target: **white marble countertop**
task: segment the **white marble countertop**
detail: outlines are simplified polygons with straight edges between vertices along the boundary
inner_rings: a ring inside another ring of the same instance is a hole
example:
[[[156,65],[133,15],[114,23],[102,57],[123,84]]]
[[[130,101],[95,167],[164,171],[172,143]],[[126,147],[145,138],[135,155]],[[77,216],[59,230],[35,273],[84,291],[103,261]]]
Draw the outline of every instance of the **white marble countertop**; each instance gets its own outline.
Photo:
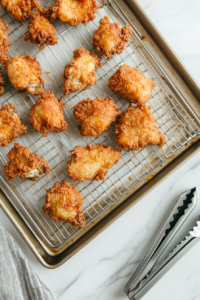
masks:
[[[91,300],[116,300],[128,299],[123,292],[123,288],[131,273],[142,258],[154,235],[166,210],[178,195],[185,190],[196,186],[198,198],[200,202],[200,153],[192,158],[150,193],[141,201],[116,221],[106,230],[80,251],[60,268],[53,270],[46,269],[40,265],[21,237],[0,209],[0,225],[10,232],[24,252],[31,266],[41,279],[55,294],[59,300]],[[200,85],[200,41],[199,37],[200,23],[200,0],[139,0],[139,2],[164,36],[182,60],[191,73]],[[200,273],[200,243],[197,243],[176,265],[144,296],[144,300],[166,299],[175,300],[195,300],[200,299],[200,287],[199,283]]]

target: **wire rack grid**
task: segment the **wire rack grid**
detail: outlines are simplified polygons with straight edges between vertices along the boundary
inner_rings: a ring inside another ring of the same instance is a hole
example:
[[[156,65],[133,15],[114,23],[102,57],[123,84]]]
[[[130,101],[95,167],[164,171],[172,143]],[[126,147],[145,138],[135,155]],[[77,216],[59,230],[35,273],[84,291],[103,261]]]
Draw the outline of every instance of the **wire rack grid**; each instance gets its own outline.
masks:
[[[67,25],[56,20],[53,21],[59,40],[58,45],[45,47],[41,52],[38,46],[24,41],[28,21],[22,24],[17,23],[10,15],[3,11],[0,13],[10,28],[9,33],[9,41],[13,44],[10,48],[10,56],[23,54],[35,56],[40,63],[45,81],[45,89],[54,92],[56,97],[63,97],[66,104],[64,112],[69,128],[65,132],[58,134],[51,133],[46,137],[42,137],[40,133],[34,131],[30,125],[28,119],[31,105],[36,101],[37,97],[25,93],[20,96],[7,80],[4,95],[0,98],[1,103],[14,103],[23,119],[23,123],[28,125],[28,134],[17,138],[18,142],[47,160],[52,170],[50,174],[43,176],[36,182],[22,181],[16,179],[8,186],[12,190],[17,189],[20,196],[16,200],[23,206],[36,227],[46,241],[53,247],[57,247],[78,230],[66,222],[56,222],[44,215],[42,209],[47,188],[52,187],[55,183],[64,180],[74,184],[84,197],[83,211],[87,224],[130,188],[135,185],[188,141],[199,133],[199,125],[181,101],[173,93],[167,85],[161,72],[157,72],[152,63],[148,60],[142,45],[134,33],[134,28],[132,28],[133,34],[123,53],[119,55],[115,55],[107,62],[103,56],[103,66],[96,70],[97,76],[96,84],[83,90],[65,97],[63,90],[63,78],[64,68],[73,58],[73,50],[83,47],[90,51],[97,52],[91,43],[94,31],[98,28],[100,19],[106,15],[110,17],[111,22],[120,22],[121,27],[126,25],[116,12],[107,3],[99,7],[96,19],[85,26],[81,24],[75,27]],[[88,181],[80,183],[73,183],[67,175],[67,163],[70,159],[70,151],[77,145],[85,146],[89,143],[102,143],[118,148],[114,131],[114,125],[100,136],[91,138],[81,137],[78,128],[78,124],[73,116],[73,108],[81,99],[111,96],[120,109],[125,111],[128,105],[128,101],[121,99],[117,93],[111,91],[108,87],[108,80],[119,67],[125,63],[139,69],[147,77],[155,81],[157,85],[152,96],[148,101],[161,132],[166,136],[166,144],[161,148],[150,145],[138,151],[132,152],[127,150],[123,151],[120,162],[109,170],[108,175],[103,182],[94,182]],[[2,166],[7,161],[6,154],[13,147],[13,143],[2,149]],[[46,7],[52,3],[41,3]],[[2,178],[6,181],[5,177],[2,173]]]

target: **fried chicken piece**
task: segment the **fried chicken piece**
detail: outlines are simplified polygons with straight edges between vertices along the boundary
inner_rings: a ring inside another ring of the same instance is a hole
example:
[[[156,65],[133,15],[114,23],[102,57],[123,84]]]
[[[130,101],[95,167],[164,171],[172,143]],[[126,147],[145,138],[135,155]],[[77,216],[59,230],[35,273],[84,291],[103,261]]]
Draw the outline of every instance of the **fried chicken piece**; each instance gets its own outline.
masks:
[[[0,110],[0,146],[6,146],[15,140],[19,135],[28,133],[27,132],[27,126],[23,124],[22,125],[22,121],[21,116],[17,115],[18,110],[15,108],[14,104],[3,104]]]
[[[75,92],[81,90],[90,85],[93,85],[96,81],[96,74],[95,69],[96,69],[103,64],[101,64],[101,59],[102,59],[99,55],[93,52],[90,52],[83,48],[79,48],[81,49],[77,49],[73,52],[73,56],[74,60],[73,60],[67,65],[65,67],[63,78],[65,82],[63,90],[65,94],[69,95],[73,92]]]
[[[119,125],[116,126],[115,132],[117,136],[117,141],[121,149],[129,148],[130,150],[135,151],[140,150],[138,149],[144,147],[150,144],[156,145],[162,147],[165,142],[165,137],[161,133],[155,123],[155,119],[151,113],[151,107],[147,106],[141,107],[132,107],[130,104],[126,112],[123,113],[119,120]]]
[[[109,80],[109,86],[112,91],[114,91],[118,92],[121,97],[130,101],[131,102],[136,104],[140,106],[144,106],[145,104],[152,95],[152,92],[156,85],[153,81],[143,76],[143,75],[140,71],[140,70],[132,68],[125,64],[121,66],[120,67]]]
[[[6,83],[1,73],[0,74],[0,95],[2,95],[4,91],[4,87],[3,87],[5,84]]]
[[[52,6],[49,6],[48,10],[51,17],[54,19],[58,18],[60,21],[66,23],[70,25],[75,26],[81,23],[85,25],[90,21],[94,20],[96,16],[95,15],[97,12],[96,8],[100,7],[99,6],[96,2],[96,0],[56,0],[56,4]]]
[[[104,131],[108,130],[109,127],[111,123],[115,121],[115,120],[121,113],[122,112],[116,104],[115,106],[113,99],[110,97],[106,97],[105,100],[99,97],[98,97],[94,100],[89,99],[80,101],[74,108],[73,114],[77,121],[81,123],[81,135],[86,136],[98,136]]]
[[[81,210],[81,205],[83,205],[83,196],[76,190],[74,185],[70,184],[65,181],[58,183],[60,182],[55,183],[54,187],[47,190],[47,195],[45,198],[45,204],[43,210],[46,215],[57,221],[64,221],[68,222],[77,228],[85,226],[85,220],[82,209]]]
[[[19,143],[15,143],[13,148],[8,152],[7,156],[9,160],[9,161],[4,167],[4,172],[9,182],[13,181],[14,177],[19,177],[22,181],[28,180],[35,181],[39,178],[38,177],[46,173],[46,174],[50,173],[50,167],[44,158],[40,158],[36,153],[32,153],[29,149],[29,148],[21,146]]]
[[[35,9],[39,8],[39,5],[38,0],[0,0],[3,7],[5,9],[14,17],[16,21],[23,22],[30,17],[31,12]]]
[[[88,144],[86,148],[80,146],[76,146],[74,150],[70,151],[71,152],[72,160],[68,162],[68,175],[72,180],[77,181],[96,180],[94,181],[104,180],[109,168],[118,163],[120,159],[121,154],[121,150],[116,150],[109,146],[102,144],[95,144],[97,145]]]
[[[9,26],[4,22],[1,21],[1,18],[0,21],[0,63],[2,63],[7,60],[8,56],[9,46],[12,44],[8,42],[8,36],[7,31],[9,30]]]
[[[58,43],[58,39],[56,36],[56,30],[53,24],[47,14],[47,11],[43,8],[45,7],[41,7],[40,9],[35,12],[31,14],[31,17],[27,27],[29,31],[25,36],[24,40],[26,41],[30,41],[31,43],[40,44],[39,50],[43,50],[44,49],[44,45],[54,45]]]
[[[42,132],[42,136],[47,136],[49,132],[53,131],[54,132],[58,133],[67,129],[68,125],[64,117],[63,110],[65,106],[65,105],[61,98],[59,99],[55,98],[54,93],[52,92],[43,92],[35,104],[33,104],[30,110],[30,113],[29,120],[35,130]]]
[[[122,53],[125,47],[127,42],[130,40],[131,30],[129,25],[127,25],[120,29],[119,22],[115,23],[110,23],[110,21],[109,17],[105,16],[104,17],[104,18],[99,21],[100,25],[98,29],[94,32],[94,36],[92,42],[94,46],[99,51],[104,55],[106,56],[108,60],[116,53],[118,54]]]
[[[25,92],[36,95],[42,93],[43,91],[44,84],[44,80],[42,76],[41,75],[41,69],[40,65],[36,60],[34,57],[21,55],[22,56],[14,56],[4,63],[3,65],[8,75],[9,79],[15,88],[19,90],[20,93]]]

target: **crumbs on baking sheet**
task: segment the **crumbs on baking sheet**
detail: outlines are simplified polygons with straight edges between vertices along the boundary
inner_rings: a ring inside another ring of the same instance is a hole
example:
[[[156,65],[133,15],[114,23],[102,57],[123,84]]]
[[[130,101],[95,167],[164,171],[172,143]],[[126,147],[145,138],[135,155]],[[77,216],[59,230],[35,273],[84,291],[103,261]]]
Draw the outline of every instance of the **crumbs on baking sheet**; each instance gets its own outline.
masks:
[[[133,179],[130,175],[129,178],[129,180],[132,180]]]
[[[153,174],[149,174],[147,177],[147,179],[148,181],[152,179],[154,176]]]

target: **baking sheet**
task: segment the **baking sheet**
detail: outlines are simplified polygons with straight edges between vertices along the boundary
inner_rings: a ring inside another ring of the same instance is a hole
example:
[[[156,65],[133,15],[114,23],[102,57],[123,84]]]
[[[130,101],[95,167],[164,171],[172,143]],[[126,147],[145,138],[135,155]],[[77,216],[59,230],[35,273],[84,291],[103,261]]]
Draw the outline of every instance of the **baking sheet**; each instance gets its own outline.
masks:
[[[77,190],[81,192],[84,197],[84,214],[87,223],[85,227],[99,214],[106,210],[110,204],[117,200],[122,194],[135,185],[145,177],[151,176],[151,172],[166,159],[199,133],[199,125],[194,116],[186,107],[183,100],[178,98],[169,87],[165,78],[165,74],[158,70],[146,52],[133,27],[132,28],[133,34],[122,55],[115,55],[108,61],[103,58],[103,66],[97,70],[97,80],[95,85],[84,90],[67,96],[63,92],[63,81],[62,77],[65,65],[73,59],[73,50],[83,47],[90,51],[97,52],[91,43],[94,31],[98,27],[100,19],[105,15],[109,16],[112,22],[120,21],[120,25],[124,26],[124,18],[120,18],[114,11],[115,2],[110,0],[110,4],[102,4],[98,11],[96,19],[85,26],[81,24],[75,27],[64,24],[57,20],[53,21],[56,28],[59,41],[57,45],[45,47],[41,52],[38,46],[24,41],[24,35],[27,31],[27,21],[23,24],[16,23],[9,14],[4,14],[4,20],[10,26],[9,41],[13,43],[10,49],[10,56],[23,54],[36,56],[42,68],[42,75],[45,79],[45,89],[53,91],[56,97],[64,97],[65,107],[65,117],[70,127],[65,132],[58,134],[51,133],[46,137],[42,137],[40,133],[34,131],[28,120],[31,105],[37,100],[38,96],[32,96],[25,94],[19,95],[8,81],[5,88],[5,93],[0,99],[0,103],[14,103],[23,119],[23,123],[28,125],[28,134],[19,137],[16,141],[25,146],[29,147],[31,151],[35,152],[46,159],[52,169],[50,174],[42,176],[36,183],[30,181],[22,182],[16,179],[8,186],[17,197],[13,197],[12,201],[20,205],[29,216],[31,220],[29,227],[35,226],[47,242],[53,247],[57,247],[70,237],[74,235],[77,230],[65,222],[56,222],[44,215],[42,211],[46,189],[53,186],[55,182],[65,180],[76,185]],[[105,181],[97,182],[88,181],[81,183],[73,183],[67,175],[67,162],[70,158],[69,152],[77,145],[86,146],[88,142],[94,143],[103,143],[118,149],[114,132],[114,125],[100,136],[95,138],[81,137],[78,128],[78,123],[73,116],[73,108],[81,99],[111,96],[119,107],[125,112],[129,102],[120,98],[118,94],[111,91],[108,86],[108,80],[119,67],[125,63],[141,70],[144,75],[156,82],[157,86],[147,104],[151,106],[153,114],[161,131],[166,136],[166,143],[161,149],[155,146],[149,146],[134,152],[124,150],[120,162],[109,171]],[[6,154],[13,147],[13,143],[1,149],[0,170],[7,161]],[[1,171],[1,175],[6,183],[6,179]],[[0,10],[0,16],[5,13]]]

